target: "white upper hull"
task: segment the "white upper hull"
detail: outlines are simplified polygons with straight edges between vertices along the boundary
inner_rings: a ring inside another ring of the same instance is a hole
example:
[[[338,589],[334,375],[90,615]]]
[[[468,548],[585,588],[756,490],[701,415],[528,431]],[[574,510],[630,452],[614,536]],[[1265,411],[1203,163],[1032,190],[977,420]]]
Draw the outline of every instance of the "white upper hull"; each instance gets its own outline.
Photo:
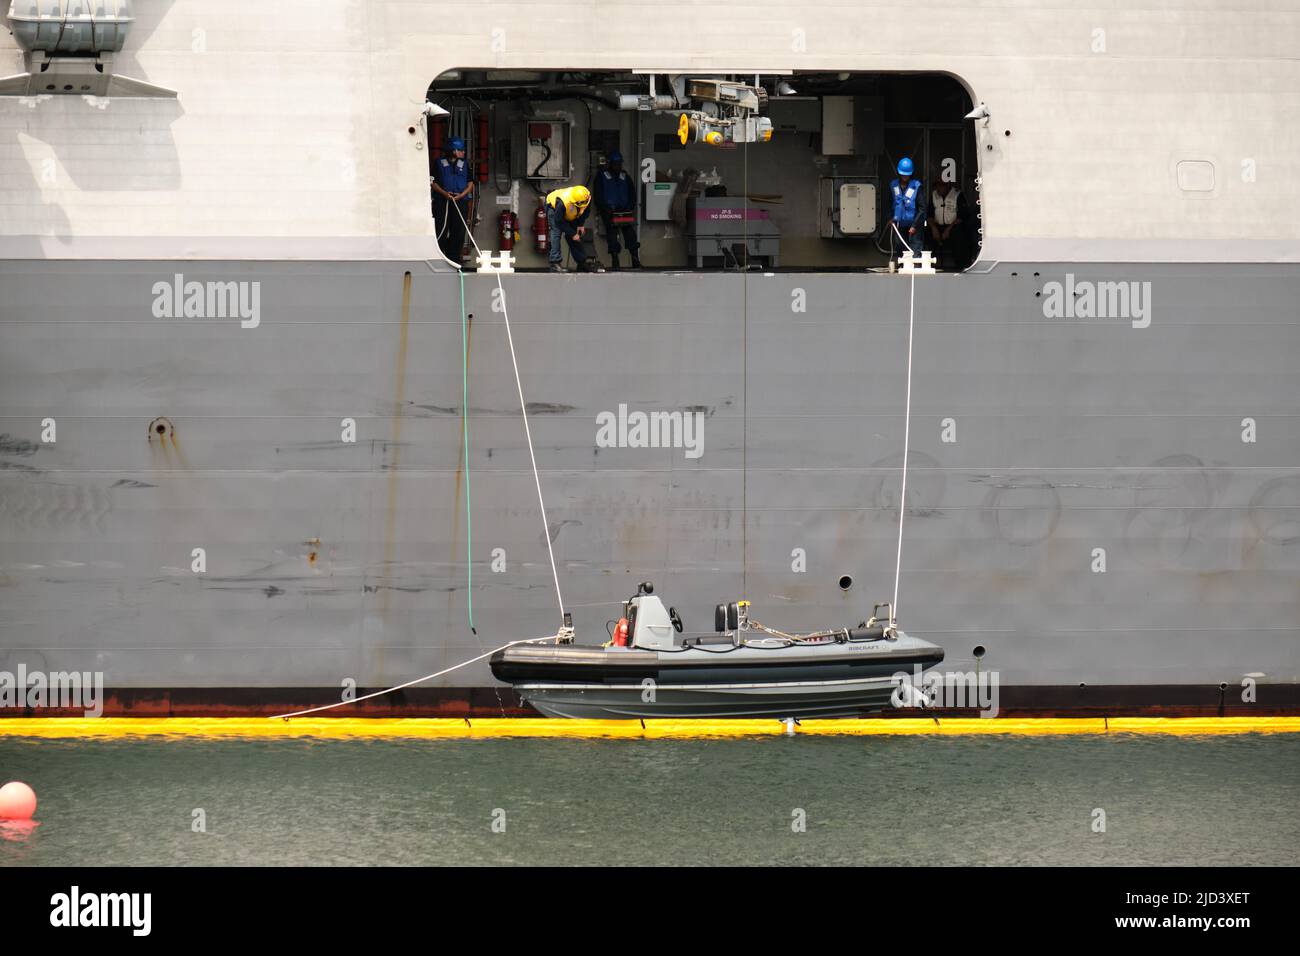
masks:
[[[924,16],[888,3],[759,3],[676,9],[644,2],[476,3],[327,0],[306,4],[195,0],[141,4],[118,62],[121,72],[178,91],[178,98],[0,97],[0,258],[439,259],[429,215],[426,153],[417,116],[430,81],[450,68],[924,71],[954,73],[991,112],[978,134],[984,197],[984,261],[1300,261],[1300,219],[1290,214],[1300,176],[1300,9],[1295,2],[1239,2],[1225,12],[1197,2],[1166,2],[1138,10],[1107,2],[1042,9],[1036,2],[952,2]],[[1212,189],[1184,192],[1177,179],[1181,162],[1213,164]],[[23,72],[23,58],[11,35],[0,33],[0,76]]]

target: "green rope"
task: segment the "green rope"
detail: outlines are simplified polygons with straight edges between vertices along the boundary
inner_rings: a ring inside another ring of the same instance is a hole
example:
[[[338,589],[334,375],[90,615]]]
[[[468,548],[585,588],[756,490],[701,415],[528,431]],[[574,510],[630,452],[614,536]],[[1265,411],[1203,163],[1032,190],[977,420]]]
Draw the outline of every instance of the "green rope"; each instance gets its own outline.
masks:
[[[468,380],[468,350],[464,279],[464,270],[459,270],[462,337],[462,426],[465,478],[466,536],[467,550],[467,604],[469,625],[473,634],[477,634],[473,621],[472,592],[472,525],[469,446],[468,435],[468,405],[467,400]]]

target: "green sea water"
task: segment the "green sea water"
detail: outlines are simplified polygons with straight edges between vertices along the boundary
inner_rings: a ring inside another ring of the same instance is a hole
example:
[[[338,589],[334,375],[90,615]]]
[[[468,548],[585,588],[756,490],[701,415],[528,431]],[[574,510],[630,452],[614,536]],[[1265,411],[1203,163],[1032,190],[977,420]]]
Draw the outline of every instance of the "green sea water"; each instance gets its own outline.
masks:
[[[468,740],[138,739],[87,742],[0,737],[0,780],[24,780],[39,793],[38,827],[0,826],[0,865],[919,864],[1296,864],[1300,854],[1300,734],[1187,737],[1115,735],[1055,737],[772,737],[712,740],[611,740],[535,739]]]

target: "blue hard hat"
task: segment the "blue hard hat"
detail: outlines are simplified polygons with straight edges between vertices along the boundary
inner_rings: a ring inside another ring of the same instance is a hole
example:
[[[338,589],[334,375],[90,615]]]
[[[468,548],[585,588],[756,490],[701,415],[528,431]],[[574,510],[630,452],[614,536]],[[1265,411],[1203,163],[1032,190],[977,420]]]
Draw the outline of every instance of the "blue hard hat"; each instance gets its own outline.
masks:
[[[466,149],[466,145],[463,139],[457,137],[450,139],[447,143],[447,148],[451,150],[458,150],[463,151]]]
[[[908,157],[903,157],[899,162],[897,166],[897,172],[901,175],[912,175],[914,168],[912,160]]]
[[[623,162],[623,154],[618,150],[616,149],[609,152],[608,159],[610,163],[619,163]]]

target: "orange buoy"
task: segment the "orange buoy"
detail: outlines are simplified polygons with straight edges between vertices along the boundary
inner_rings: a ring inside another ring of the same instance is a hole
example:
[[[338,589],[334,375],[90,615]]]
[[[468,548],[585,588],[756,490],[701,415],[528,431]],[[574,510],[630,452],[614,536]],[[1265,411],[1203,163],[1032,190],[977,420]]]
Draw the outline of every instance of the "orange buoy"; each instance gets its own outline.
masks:
[[[36,795],[30,786],[22,782],[14,781],[5,784],[0,790],[0,819],[21,820],[30,820],[35,812],[37,805]]]

